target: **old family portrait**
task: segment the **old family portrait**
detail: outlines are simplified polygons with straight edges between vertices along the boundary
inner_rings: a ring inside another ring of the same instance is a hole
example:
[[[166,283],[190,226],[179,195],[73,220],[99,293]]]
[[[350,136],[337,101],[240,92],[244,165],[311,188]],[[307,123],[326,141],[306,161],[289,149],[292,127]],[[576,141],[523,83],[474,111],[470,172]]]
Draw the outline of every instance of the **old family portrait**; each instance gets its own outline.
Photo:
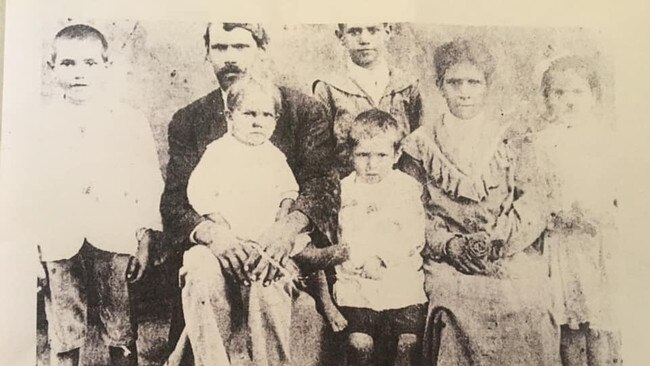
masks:
[[[617,291],[616,179],[607,168],[615,164],[608,140],[614,128],[611,60],[595,29],[479,27],[405,23],[288,25],[209,22],[84,21],[66,18],[43,33],[42,104],[29,134],[36,153],[24,168],[24,216],[47,218],[20,239],[33,249],[38,282],[38,364],[49,365],[620,365],[621,336],[613,309]]]

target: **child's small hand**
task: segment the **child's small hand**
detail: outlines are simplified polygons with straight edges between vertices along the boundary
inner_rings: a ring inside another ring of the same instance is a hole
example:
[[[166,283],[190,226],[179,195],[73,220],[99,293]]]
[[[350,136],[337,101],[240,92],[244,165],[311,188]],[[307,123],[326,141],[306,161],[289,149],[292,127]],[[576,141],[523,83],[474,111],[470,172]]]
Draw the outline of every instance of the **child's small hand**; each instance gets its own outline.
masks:
[[[361,269],[361,275],[366,278],[370,279],[377,280],[381,279],[386,269],[386,266],[382,259],[376,256],[373,256],[365,262]]]

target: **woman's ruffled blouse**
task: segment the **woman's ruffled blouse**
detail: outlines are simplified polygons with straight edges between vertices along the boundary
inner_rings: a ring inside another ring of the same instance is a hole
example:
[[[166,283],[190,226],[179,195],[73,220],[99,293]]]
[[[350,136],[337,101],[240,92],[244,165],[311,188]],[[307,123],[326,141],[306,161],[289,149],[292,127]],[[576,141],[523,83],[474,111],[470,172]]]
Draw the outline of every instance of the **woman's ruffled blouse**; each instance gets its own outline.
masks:
[[[544,210],[539,209],[543,198],[532,190],[522,196],[515,193],[515,158],[504,136],[505,126],[481,117],[467,125],[479,130],[468,131],[458,130],[454,134],[458,140],[450,141],[448,145],[463,149],[468,148],[474,149],[474,154],[465,154],[465,159],[448,154],[453,150],[440,142],[441,127],[448,116],[444,115],[423,125],[404,140],[402,144],[403,152],[422,168],[420,180],[425,185],[428,198],[427,206],[429,214],[427,245],[434,259],[442,254],[445,243],[455,235],[464,235],[482,231],[488,233],[492,240],[502,240],[505,244],[505,256],[513,255],[532,245],[540,235],[545,226]]]
[[[483,201],[490,193],[491,188],[498,186],[503,178],[503,172],[511,166],[511,154],[508,146],[501,141],[499,133],[483,145],[487,148],[491,146],[494,150],[492,154],[486,149],[485,154],[487,160],[479,163],[481,173],[472,175],[462,170],[441,149],[434,123],[428,123],[419,128],[404,140],[402,145],[403,151],[415,159],[421,162],[428,175],[428,180],[437,187],[453,198],[463,197],[478,202]]]

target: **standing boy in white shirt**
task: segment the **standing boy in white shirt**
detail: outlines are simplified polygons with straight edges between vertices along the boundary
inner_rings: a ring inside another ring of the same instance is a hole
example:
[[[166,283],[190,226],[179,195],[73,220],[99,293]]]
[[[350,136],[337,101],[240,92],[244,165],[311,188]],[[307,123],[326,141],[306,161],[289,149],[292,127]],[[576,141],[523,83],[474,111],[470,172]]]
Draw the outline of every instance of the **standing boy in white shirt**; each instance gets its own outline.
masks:
[[[160,226],[159,201],[163,185],[153,137],[146,119],[127,106],[109,103],[103,84],[110,64],[107,57],[108,43],[100,31],[87,25],[78,24],[65,27],[55,35],[52,57],[48,63],[54,74],[61,93],[34,125],[36,147],[30,168],[34,177],[27,188],[31,195],[27,201],[35,203],[28,211],[40,217],[39,224],[29,235],[30,242],[38,245],[46,279],[45,296],[52,365],[77,365],[87,329],[89,294],[94,292],[98,299],[102,336],[109,349],[110,365],[137,365],[136,337],[131,315],[128,284],[140,279],[149,263],[149,250],[155,235],[152,228]]]

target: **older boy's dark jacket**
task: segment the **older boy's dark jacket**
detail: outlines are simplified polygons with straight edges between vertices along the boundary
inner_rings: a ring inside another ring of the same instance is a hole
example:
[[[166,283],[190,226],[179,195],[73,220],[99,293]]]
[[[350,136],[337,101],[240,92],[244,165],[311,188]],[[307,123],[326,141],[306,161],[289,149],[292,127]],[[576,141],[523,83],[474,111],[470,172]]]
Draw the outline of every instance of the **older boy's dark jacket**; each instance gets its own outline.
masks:
[[[334,151],[336,143],[331,122],[326,116],[323,107],[312,98],[296,90],[280,87],[283,111],[278,121],[271,141],[284,153],[300,187],[300,195],[293,207],[308,216],[318,231],[333,241],[336,230],[337,215],[340,204],[338,176],[334,172]],[[217,89],[178,111],[173,117],[168,130],[170,160],[167,169],[165,187],[161,200],[161,211],[164,229],[180,250],[188,244],[189,235],[196,225],[204,219],[189,204],[186,191],[189,178],[209,143],[224,135],[227,130],[221,89]]]
[[[338,141],[337,154],[339,172],[342,177],[347,176],[352,171],[345,142],[350,129],[357,115],[370,109],[376,108],[388,112],[395,118],[402,129],[407,134],[418,128],[422,122],[423,106],[417,80],[396,69],[389,69],[389,82],[380,100],[374,100],[352,79],[345,73],[332,74],[317,80],[312,84],[312,91],[316,99],[324,105],[329,119],[334,123],[334,133]]]

